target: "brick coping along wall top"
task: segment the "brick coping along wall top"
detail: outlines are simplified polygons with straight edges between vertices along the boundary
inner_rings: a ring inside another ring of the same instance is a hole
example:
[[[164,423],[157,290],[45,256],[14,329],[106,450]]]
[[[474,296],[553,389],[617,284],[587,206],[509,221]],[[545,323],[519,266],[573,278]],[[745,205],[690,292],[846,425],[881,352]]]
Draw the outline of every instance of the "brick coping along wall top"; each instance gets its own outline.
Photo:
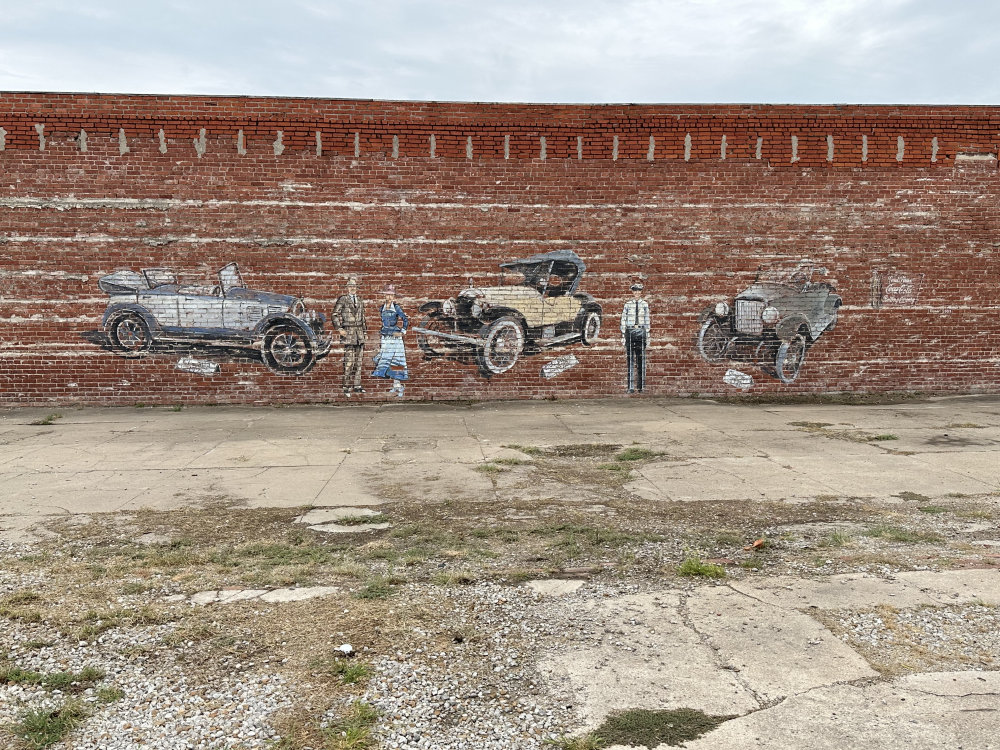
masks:
[[[518,398],[659,394],[785,394],[851,391],[998,392],[1000,326],[996,299],[999,108],[962,106],[632,105],[491,104],[228,97],[9,93],[0,99],[0,404],[271,403],[385,399]]]

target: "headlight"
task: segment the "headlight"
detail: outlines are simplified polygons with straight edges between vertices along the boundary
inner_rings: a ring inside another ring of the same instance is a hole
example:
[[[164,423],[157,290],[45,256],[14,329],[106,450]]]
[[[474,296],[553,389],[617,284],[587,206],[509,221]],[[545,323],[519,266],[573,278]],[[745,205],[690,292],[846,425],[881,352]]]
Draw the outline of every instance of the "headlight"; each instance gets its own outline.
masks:
[[[714,310],[715,315],[719,317],[726,317],[729,313],[730,309],[728,304],[725,302],[720,302],[715,305]]]
[[[769,306],[764,308],[761,314],[761,318],[764,323],[768,325],[774,325],[780,318],[780,314],[778,310],[771,306]]]
[[[477,299],[471,306],[471,314],[475,317],[479,318],[483,316],[483,314],[489,311],[491,304],[485,301]]]
[[[451,316],[455,316],[457,312],[456,307],[455,301],[451,299],[447,299],[443,304],[442,309],[445,315]]]

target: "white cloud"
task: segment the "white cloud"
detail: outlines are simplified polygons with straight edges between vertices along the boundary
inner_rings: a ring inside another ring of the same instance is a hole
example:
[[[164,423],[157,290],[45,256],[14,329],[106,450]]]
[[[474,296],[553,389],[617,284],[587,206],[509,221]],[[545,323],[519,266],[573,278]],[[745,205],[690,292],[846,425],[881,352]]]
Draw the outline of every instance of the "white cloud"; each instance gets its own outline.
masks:
[[[515,0],[492,4],[463,0],[288,0],[282,5],[260,0],[155,3],[39,0],[8,5],[0,32],[0,89],[232,94],[455,100],[717,102],[729,101],[995,103],[1000,91],[993,75],[1000,53],[987,22],[993,7],[985,0],[946,4],[931,0]]]

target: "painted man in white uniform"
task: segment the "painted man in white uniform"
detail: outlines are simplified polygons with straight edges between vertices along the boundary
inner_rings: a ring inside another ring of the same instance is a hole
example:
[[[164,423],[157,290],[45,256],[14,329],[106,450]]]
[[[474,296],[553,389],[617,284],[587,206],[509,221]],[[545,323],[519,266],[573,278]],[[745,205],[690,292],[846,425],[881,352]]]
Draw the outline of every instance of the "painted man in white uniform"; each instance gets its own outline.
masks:
[[[626,384],[628,393],[642,392],[645,386],[646,354],[650,329],[650,312],[648,304],[643,298],[643,284],[635,283],[630,288],[634,297],[626,303],[622,312],[620,326],[623,345],[626,351],[627,375]]]

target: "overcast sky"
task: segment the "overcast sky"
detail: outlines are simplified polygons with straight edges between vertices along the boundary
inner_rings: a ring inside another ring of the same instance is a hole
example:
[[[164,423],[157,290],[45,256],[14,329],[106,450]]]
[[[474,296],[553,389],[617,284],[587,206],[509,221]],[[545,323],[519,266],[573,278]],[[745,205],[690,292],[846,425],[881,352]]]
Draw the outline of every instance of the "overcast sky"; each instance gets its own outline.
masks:
[[[255,95],[426,100],[569,102],[959,103],[992,105],[1000,102],[1000,49],[995,25],[1000,6],[986,0],[275,0],[0,0],[0,90]]]

